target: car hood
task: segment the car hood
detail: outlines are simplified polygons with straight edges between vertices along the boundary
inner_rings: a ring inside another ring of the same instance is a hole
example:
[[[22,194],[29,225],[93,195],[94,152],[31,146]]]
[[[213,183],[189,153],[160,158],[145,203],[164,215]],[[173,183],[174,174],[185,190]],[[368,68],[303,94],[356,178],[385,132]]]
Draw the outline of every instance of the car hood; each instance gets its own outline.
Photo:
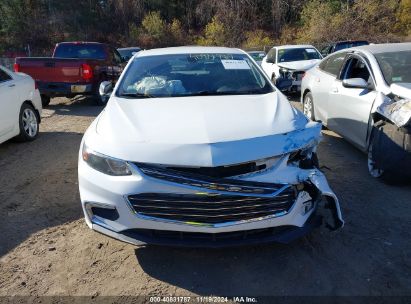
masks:
[[[322,60],[316,59],[312,59],[314,60],[308,60],[289,62],[282,62],[278,63],[278,66],[281,67],[288,69],[295,70],[300,70],[305,71],[311,68],[321,61]]]
[[[112,97],[107,106],[91,127],[94,136],[87,136],[86,143],[98,152],[122,159],[142,162],[184,165],[213,166],[243,162],[283,154],[318,139],[321,128],[319,124],[309,122],[302,113],[291,106],[285,96],[277,92],[261,95],[210,96],[148,99],[127,99]]]

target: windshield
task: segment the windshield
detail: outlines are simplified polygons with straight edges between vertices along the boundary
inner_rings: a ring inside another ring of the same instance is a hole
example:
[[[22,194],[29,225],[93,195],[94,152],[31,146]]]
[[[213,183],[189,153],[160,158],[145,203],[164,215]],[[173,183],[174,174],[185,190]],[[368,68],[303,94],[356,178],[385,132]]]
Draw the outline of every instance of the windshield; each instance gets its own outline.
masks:
[[[59,44],[55,50],[54,57],[63,58],[71,58],[94,59],[105,59],[106,55],[105,56],[105,51],[103,46],[98,44]]]
[[[116,94],[123,97],[136,98],[190,96],[213,95],[264,94],[274,91],[269,82],[250,59],[246,54],[220,54],[208,53],[206,54],[185,54],[136,57],[125,72]]]
[[[262,52],[249,52],[249,55],[256,61],[262,61],[262,60],[265,56],[266,55],[265,52],[261,51]]]
[[[351,41],[349,42],[345,42],[337,43],[334,51],[336,51],[348,48],[360,46],[364,45],[368,45],[369,43],[366,41]]]
[[[390,85],[393,83],[402,82],[411,83],[411,49],[406,51],[395,52],[379,53],[375,54],[376,58],[381,70],[387,84]]]
[[[321,55],[320,54],[316,49],[312,48],[294,48],[290,49],[279,49],[278,52],[278,62],[288,62],[299,61],[317,59],[321,59]]]
[[[142,49],[136,48],[131,48],[129,49],[117,49],[117,50],[120,54],[122,57],[126,57],[131,58],[134,54],[139,52]]]

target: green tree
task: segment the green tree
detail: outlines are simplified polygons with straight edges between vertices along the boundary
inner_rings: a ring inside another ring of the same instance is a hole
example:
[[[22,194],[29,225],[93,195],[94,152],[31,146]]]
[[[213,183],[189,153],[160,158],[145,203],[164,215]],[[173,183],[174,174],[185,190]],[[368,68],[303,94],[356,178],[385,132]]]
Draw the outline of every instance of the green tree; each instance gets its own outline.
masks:
[[[204,35],[197,40],[198,45],[207,45],[222,46],[226,44],[226,30],[223,23],[219,21],[217,17],[213,17],[213,18],[210,23],[207,24],[205,28]]]
[[[243,45],[244,48],[249,49],[256,48],[260,49],[264,49],[264,47],[269,47],[273,45],[275,40],[271,38],[269,33],[266,32],[260,29],[258,29],[254,31],[248,31],[245,33],[246,39]]]
[[[170,45],[184,45],[187,41],[185,34],[182,28],[181,22],[177,19],[173,19],[170,25],[169,24],[170,39],[171,37]]]
[[[398,10],[397,19],[397,28],[400,32],[402,34],[411,36],[411,0],[401,0]]]

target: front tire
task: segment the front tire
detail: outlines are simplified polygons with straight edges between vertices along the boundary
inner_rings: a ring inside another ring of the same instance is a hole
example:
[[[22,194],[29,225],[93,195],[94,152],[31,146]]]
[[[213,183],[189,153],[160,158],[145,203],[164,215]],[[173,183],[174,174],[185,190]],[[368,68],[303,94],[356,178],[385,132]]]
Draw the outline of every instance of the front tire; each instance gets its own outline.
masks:
[[[19,120],[19,124],[20,132],[16,139],[18,141],[31,141],[35,139],[38,135],[39,129],[39,118],[37,113],[35,109],[31,105],[24,103],[20,109]]]
[[[313,98],[311,92],[309,92],[304,96],[303,103],[303,112],[310,120],[315,121],[314,109],[314,105]]]
[[[375,178],[382,178],[384,174],[384,170],[378,167],[377,163],[375,159],[375,152],[373,152],[375,143],[374,137],[373,137],[370,144],[368,151],[368,156],[367,160],[368,170],[370,175]]]
[[[42,106],[43,108],[48,106],[50,104],[51,98],[50,96],[44,95],[42,93],[41,98]]]

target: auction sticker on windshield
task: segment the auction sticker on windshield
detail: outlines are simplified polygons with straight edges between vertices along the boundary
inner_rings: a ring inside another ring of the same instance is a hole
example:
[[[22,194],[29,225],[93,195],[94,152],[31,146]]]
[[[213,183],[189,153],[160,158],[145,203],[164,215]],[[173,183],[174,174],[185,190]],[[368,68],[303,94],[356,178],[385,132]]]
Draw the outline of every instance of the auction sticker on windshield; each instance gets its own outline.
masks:
[[[235,69],[242,70],[247,70],[251,68],[245,60],[221,60],[221,61],[223,65],[226,70],[237,70]]]

